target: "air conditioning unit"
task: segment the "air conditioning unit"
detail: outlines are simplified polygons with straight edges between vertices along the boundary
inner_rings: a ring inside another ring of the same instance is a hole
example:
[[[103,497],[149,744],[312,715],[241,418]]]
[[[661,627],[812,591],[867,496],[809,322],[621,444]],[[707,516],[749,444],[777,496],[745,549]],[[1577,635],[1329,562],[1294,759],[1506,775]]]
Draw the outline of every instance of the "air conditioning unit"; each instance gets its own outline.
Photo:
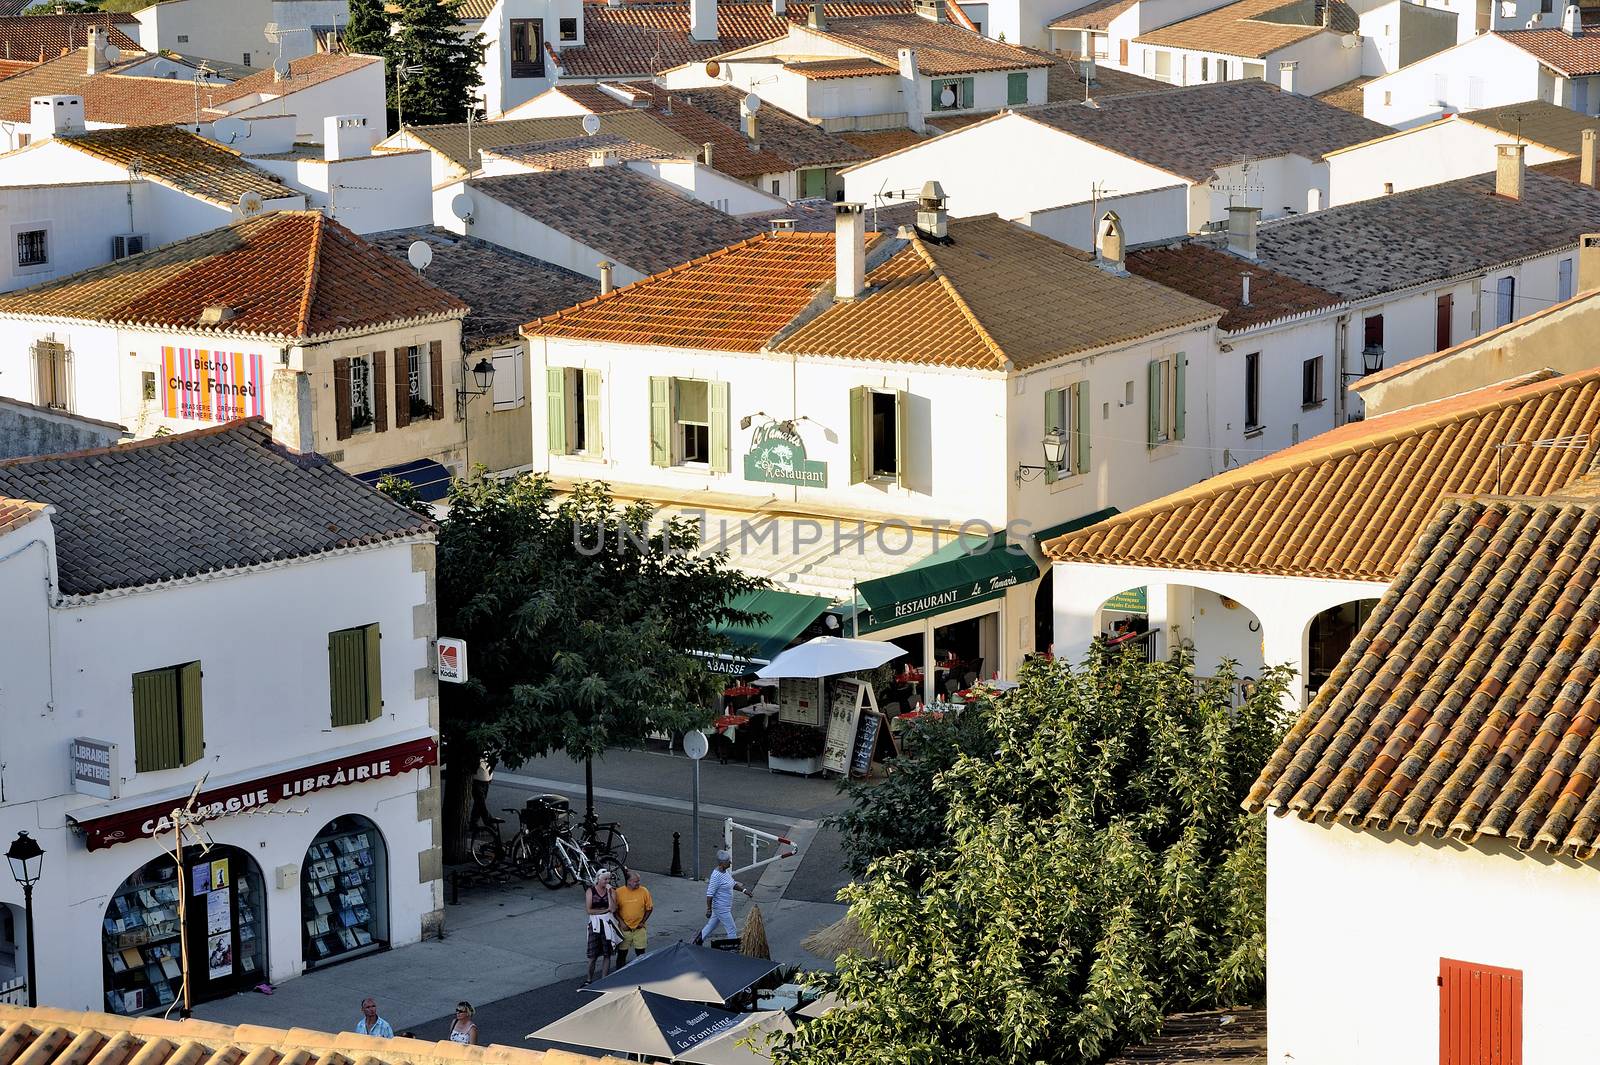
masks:
[[[146,248],[147,235],[141,234],[116,234],[111,237],[111,258],[115,260],[142,253]]]

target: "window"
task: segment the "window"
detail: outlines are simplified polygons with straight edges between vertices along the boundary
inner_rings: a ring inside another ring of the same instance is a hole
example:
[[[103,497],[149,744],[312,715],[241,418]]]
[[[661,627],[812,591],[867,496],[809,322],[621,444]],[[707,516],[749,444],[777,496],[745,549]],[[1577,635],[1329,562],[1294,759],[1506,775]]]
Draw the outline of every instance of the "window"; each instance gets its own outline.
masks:
[[[1442,351],[1450,347],[1453,342],[1453,293],[1445,293],[1436,298],[1436,351]]]
[[[890,479],[903,485],[906,478],[906,420],[905,415],[906,393],[898,391],[881,391],[865,386],[851,388],[851,483]]]
[[[973,108],[974,104],[974,79],[969,77],[957,79],[936,79],[932,81],[932,110],[936,112]]]
[[[1384,323],[1382,314],[1365,316],[1363,324],[1364,337],[1363,346],[1363,351],[1384,351]]]
[[[802,198],[817,198],[826,196],[827,176],[827,171],[823,169],[806,169],[798,172]]]
[[[330,632],[328,638],[330,701],[332,726],[337,727],[364,723],[377,719],[382,711],[379,624],[373,624]]]
[[[20,268],[40,266],[48,264],[48,237],[47,230],[40,228],[19,230],[16,235],[17,246],[16,265]]]
[[[200,662],[136,673],[132,677],[132,694],[134,717],[135,772],[151,772],[182,767],[201,760],[204,750]]]
[[[1384,195],[1393,195],[1394,191],[1394,186],[1393,182],[1383,182],[1383,191]]]
[[[1200,59],[1199,72],[1200,81],[1204,82],[1209,80],[1209,57],[1203,56]]]
[[[1260,377],[1261,369],[1261,357],[1259,351],[1245,355],[1245,432],[1247,436],[1261,431],[1260,403],[1261,383]]]
[[[578,20],[574,18],[560,18],[559,23],[559,40],[563,42],[576,42],[578,38]]]
[[[491,387],[493,409],[499,411],[520,408],[526,401],[525,360],[524,351],[520,346],[494,351],[492,361],[495,372]]]
[[[681,463],[709,463],[709,390],[705,381],[681,380],[675,383],[674,398],[675,442]]]
[[[1045,481],[1053,482],[1064,476],[1087,473],[1090,468],[1090,406],[1088,382],[1080,382],[1064,388],[1048,390],[1045,394],[1045,432],[1058,431],[1064,435],[1067,445],[1062,462],[1056,466],[1045,465]]]
[[[251,66],[251,52],[244,52],[242,55],[242,64],[247,67]]]
[[[1222,81],[1230,80],[1231,76],[1231,61],[1220,57],[1217,61],[1217,80]]]
[[[17,147],[26,147],[32,143],[32,137],[30,133],[17,133],[16,140]]]
[[[152,371],[141,371],[141,394],[143,401],[150,402],[156,400],[156,374]]]
[[[509,24],[510,36],[510,74],[512,78],[526,78],[543,77],[545,72],[544,61],[542,20],[530,19],[512,19]]]
[[[1558,264],[1558,301],[1564,301],[1569,299],[1574,295],[1573,273],[1574,263],[1571,257],[1560,260]]]
[[[1147,445],[1153,448],[1160,444],[1183,439],[1185,434],[1186,406],[1186,355],[1180,352],[1168,358],[1150,361],[1147,368]]]
[[[1324,401],[1323,359],[1320,355],[1303,361],[1302,367],[1302,406],[1307,408],[1321,405]]]
[[[650,380],[652,464],[659,466],[684,465],[708,466],[712,473],[727,473],[730,468],[728,386],[726,382],[652,376]],[[591,402],[586,394],[583,404],[587,410]],[[598,406],[594,422],[598,422]]]
[[[65,410],[71,410],[71,355],[64,344],[51,338],[36,342],[33,346],[33,354],[35,363],[36,403],[41,406]]]
[[[179,34],[176,39],[178,44],[185,44],[189,42],[189,36],[184,34]]]
[[[357,431],[372,427],[374,422],[374,407],[372,363],[367,357],[357,357],[350,360],[350,395],[351,429]]]
[[[1383,103],[1385,107],[1392,106],[1392,91],[1388,90],[1385,90],[1383,96]]]
[[[1028,103],[1028,76],[1026,72],[1015,72],[1007,75],[1007,103],[1014,105]]]
[[[1505,326],[1515,319],[1515,278],[1511,276],[1506,276],[1499,279],[1497,283],[1496,322],[1497,326]]]
[[[1244,62],[1242,65],[1242,76],[1243,80],[1265,80],[1265,65],[1260,63],[1254,63]]]
[[[577,368],[548,367],[547,375],[548,446],[552,454],[584,454],[596,456],[602,454],[600,430],[600,371]],[[500,374],[498,356],[496,382]],[[520,349],[517,355],[520,362]]]
[[[781,179],[775,179],[771,181],[771,193],[776,196],[781,195],[780,189],[781,187]]]
[[[406,422],[430,418],[433,414],[430,360],[426,351],[418,344],[396,350],[396,372],[405,374],[405,395],[396,397],[397,412],[401,401],[405,403],[407,410]]]
[[[1517,1063],[1522,1061],[1522,971],[1441,958],[1439,963],[1440,1065],[1477,1065],[1481,1063]]]

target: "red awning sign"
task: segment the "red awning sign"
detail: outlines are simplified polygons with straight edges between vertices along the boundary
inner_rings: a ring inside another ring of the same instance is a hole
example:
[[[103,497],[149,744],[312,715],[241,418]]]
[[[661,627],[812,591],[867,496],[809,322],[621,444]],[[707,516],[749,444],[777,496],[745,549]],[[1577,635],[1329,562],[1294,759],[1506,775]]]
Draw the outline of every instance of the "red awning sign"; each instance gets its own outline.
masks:
[[[430,766],[437,762],[437,742],[431,736],[274,774],[263,778],[202,790],[196,805],[200,820],[214,820],[326,789],[383,778]],[[96,818],[75,819],[91,851],[172,831],[170,813],[181,800],[153,804]]]

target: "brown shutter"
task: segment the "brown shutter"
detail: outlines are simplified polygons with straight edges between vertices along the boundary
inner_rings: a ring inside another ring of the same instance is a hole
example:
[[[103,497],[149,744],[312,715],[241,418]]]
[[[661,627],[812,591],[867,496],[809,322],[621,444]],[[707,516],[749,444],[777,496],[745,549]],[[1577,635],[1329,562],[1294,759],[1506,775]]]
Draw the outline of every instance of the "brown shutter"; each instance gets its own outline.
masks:
[[[373,415],[375,432],[384,432],[387,428],[387,410],[388,394],[385,351],[379,350],[372,353],[374,410]]]
[[[437,420],[444,418],[444,380],[442,354],[442,341],[434,340],[429,345],[430,373],[432,384],[432,392],[433,418]]]
[[[410,421],[409,363],[406,348],[396,348],[394,352],[395,384],[394,391],[394,423],[396,428],[406,427]]]
[[[336,358],[333,362],[333,378],[336,438],[343,441],[352,435],[351,420],[351,401],[350,358]]]

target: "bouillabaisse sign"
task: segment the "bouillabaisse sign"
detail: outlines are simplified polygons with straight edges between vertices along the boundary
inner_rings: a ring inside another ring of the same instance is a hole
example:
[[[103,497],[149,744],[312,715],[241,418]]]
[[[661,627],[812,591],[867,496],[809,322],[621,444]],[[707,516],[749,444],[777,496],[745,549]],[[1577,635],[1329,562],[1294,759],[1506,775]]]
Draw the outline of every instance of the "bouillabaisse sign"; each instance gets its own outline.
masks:
[[[429,737],[286,771],[262,778],[202,790],[196,805],[199,820],[213,820],[334,787],[387,777],[436,764],[438,743]],[[172,829],[170,814],[184,800],[171,800],[100,817],[74,818],[91,851],[168,832]]]

